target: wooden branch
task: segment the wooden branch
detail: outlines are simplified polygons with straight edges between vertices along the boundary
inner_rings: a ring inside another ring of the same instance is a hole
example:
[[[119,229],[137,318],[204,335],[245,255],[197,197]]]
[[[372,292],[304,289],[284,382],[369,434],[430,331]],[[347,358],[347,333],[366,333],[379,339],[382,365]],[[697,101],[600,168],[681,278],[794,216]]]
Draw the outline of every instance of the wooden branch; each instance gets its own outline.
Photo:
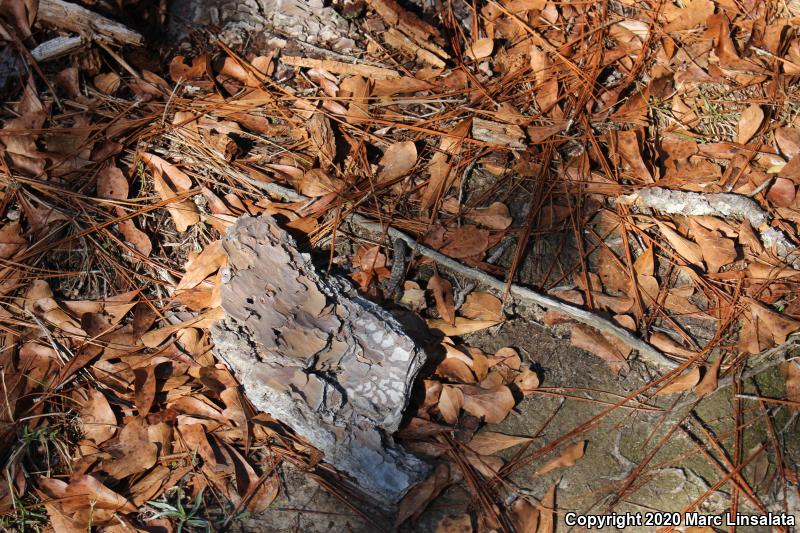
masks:
[[[559,312],[579,322],[616,337],[638,352],[641,360],[663,369],[673,369],[678,365],[647,342],[637,338],[627,330],[616,325],[596,314],[515,284],[511,284],[510,293],[524,302],[535,304]],[[403,240],[413,249],[422,255],[434,260],[441,265],[454,272],[492,288],[502,293],[506,288],[506,283],[482,271],[465,265],[437,251],[418,243],[415,239],[399,230],[390,226],[385,231],[393,238]],[[266,183],[251,178],[242,173],[239,177],[253,186],[291,201],[302,201],[310,199],[292,190],[274,183]],[[382,234],[383,228],[380,223],[373,222],[358,214],[351,214],[349,218],[355,224],[366,230]]]
[[[69,54],[80,48],[84,45],[84,38],[80,36],[60,36],[42,43],[35,47],[31,52],[32,57],[39,63],[55,59]]]
[[[759,231],[759,237],[765,248],[773,250],[777,256],[795,269],[800,269],[800,250],[795,243],[791,242],[782,231],[770,225],[771,217],[753,199],[743,195],[732,193],[702,193],[672,190],[659,187],[648,187],[637,191],[630,195],[620,197],[614,201],[620,204],[652,209],[671,214],[678,214],[686,216],[713,216],[740,221],[747,221],[753,229]]]
[[[139,46],[144,42],[142,35],[117,22],[95,13],[76,4],[69,3],[62,0],[40,0],[37,17],[37,21],[58,28],[75,32],[92,39],[99,39],[124,44]]]

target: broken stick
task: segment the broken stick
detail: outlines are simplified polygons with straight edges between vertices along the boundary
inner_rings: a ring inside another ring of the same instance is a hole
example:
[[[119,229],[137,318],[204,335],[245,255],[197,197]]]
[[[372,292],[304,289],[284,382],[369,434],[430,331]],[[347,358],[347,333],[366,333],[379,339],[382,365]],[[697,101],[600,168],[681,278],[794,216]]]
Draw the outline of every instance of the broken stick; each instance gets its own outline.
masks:
[[[525,302],[541,306],[561,313],[573,319],[616,337],[639,353],[640,359],[663,369],[673,369],[678,365],[648,343],[636,337],[628,331],[612,323],[593,312],[582,309],[513,283],[510,287],[510,294]],[[404,240],[414,251],[433,260],[452,271],[501,292],[506,291],[506,283],[480,270],[469,267],[437,251],[418,243],[415,239],[390,226],[385,230],[391,238]],[[237,177],[256,187],[291,201],[308,201],[308,197],[299,194],[292,190],[274,183],[267,183],[256,180],[240,172]],[[349,218],[352,222],[366,230],[381,234],[383,229],[380,223],[373,222],[354,212]]]
[[[99,39],[124,44],[138,46],[144,44],[142,35],[119,23],[95,13],[78,5],[60,0],[40,0],[37,15],[37,21],[57,28],[73,31],[91,39]]]

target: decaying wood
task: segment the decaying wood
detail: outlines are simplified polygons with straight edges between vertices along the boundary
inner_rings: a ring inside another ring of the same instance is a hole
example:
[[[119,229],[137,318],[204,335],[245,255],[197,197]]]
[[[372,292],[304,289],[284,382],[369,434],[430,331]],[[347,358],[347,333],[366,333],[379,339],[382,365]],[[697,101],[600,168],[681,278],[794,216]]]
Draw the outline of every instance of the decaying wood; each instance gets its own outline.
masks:
[[[425,477],[427,465],[392,442],[391,434],[397,430],[415,377],[426,358],[393,317],[374,304],[349,293],[349,285],[332,278],[320,279],[309,260],[300,255],[292,239],[267,214],[259,218],[242,217],[231,227],[223,245],[229,257],[229,266],[223,278],[222,304],[226,317],[211,329],[217,353],[231,367],[254,405],[285,423],[325,454],[325,460],[349,475],[369,494],[385,504],[395,504],[412,484]]]
[[[636,337],[627,330],[590,311],[585,310],[519,285],[512,284],[509,291],[511,295],[527,303],[537,305],[563,314],[578,322],[588,325],[619,339],[633,349],[637,351],[641,360],[663,369],[672,369],[676,367],[676,363],[650,344]],[[506,291],[506,283],[480,270],[467,266],[462,263],[419,243],[413,238],[399,230],[390,226],[385,231],[391,238],[404,240],[415,252],[434,260],[451,271],[494,289],[501,293]],[[309,198],[277,184],[261,182],[242,173],[236,177],[256,187],[291,201],[303,201]],[[349,218],[352,222],[366,230],[380,234],[384,233],[381,224],[373,222],[358,214],[352,214]]]
[[[770,217],[752,198],[732,193],[702,193],[672,190],[659,187],[650,187],[639,190],[632,194],[618,199],[618,203],[657,210],[665,213],[689,216],[713,216],[740,221],[747,221],[753,229],[759,232],[760,239],[765,248],[773,250],[779,258],[795,268],[800,268],[800,251],[796,245],[787,239],[784,233],[770,225]]]
[[[383,79],[396,78],[401,77],[399,73],[390,69],[360,64],[347,63],[331,60],[322,60],[304,57],[288,56],[281,56],[281,62],[287,65],[305,68],[314,68],[323,69],[335,74],[341,74],[361,76],[374,79]]]
[[[142,35],[117,22],[97,14],[76,4],[65,2],[61,0],[40,0],[38,10],[37,21],[58,28],[68,30],[78,33],[88,38],[106,40],[118,43],[138,46],[144,44]]]
[[[35,47],[31,52],[32,57],[38,62],[44,62],[62,57],[71,53],[83,46],[84,42],[84,38],[77,36],[60,36],[42,43]]]

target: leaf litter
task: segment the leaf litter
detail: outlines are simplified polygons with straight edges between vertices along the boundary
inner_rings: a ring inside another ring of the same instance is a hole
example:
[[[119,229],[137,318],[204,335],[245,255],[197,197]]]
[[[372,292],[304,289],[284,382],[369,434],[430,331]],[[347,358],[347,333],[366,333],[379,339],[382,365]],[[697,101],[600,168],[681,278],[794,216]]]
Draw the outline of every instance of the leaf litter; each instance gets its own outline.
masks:
[[[792,77],[800,72],[792,4],[776,10],[707,0],[609,8],[551,2],[486,2],[469,7],[472,25],[460,26],[451,6],[426,21],[391,0],[375,0],[366,9],[372,40],[365,57],[381,67],[299,57],[281,51],[246,55],[220,44],[221,63],[202,53],[146,65],[131,50],[90,44],[71,67],[53,61],[19,75],[7,90],[0,141],[4,147],[0,239],[5,413],[3,419],[5,473],[14,483],[0,490],[0,510],[15,517],[14,501],[39,493],[52,526],[63,530],[112,529],[121,519],[142,526],[140,511],[148,502],[180,492],[190,499],[218,493],[236,510],[263,511],[279,494],[276,464],[287,460],[315,472],[325,471],[312,449],[267,415],[255,413],[222,361],[216,359],[207,328],[219,318],[219,290],[227,261],[219,240],[238,215],[277,214],[316,246],[328,245],[332,259],[366,296],[389,304],[388,285],[402,287],[396,302],[423,317],[445,354],[427,378],[434,384],[402,433],[410,449],[426,450],[439,460],[430,477],[402,500],[396,524],[415,519],[450,484],[467,485],[479,519],[459,517],[440,524],[441,531],[487,528],[552,531],[555,523],[555,485],[537,502],[503,498],[500,480],[510,471],[497,453],[530,445],[535,437],[478,429],[504,420],[540,389],[540,374],[511,347],[487,355],[459,337],[487,329],[494,333],[517,314],[508,295],[482,292],[417,255],[396,258],[394,242],[340,232],[340,222],[352,212],[411,233],[419,243],[509,283],[517,278],[525,248],[549,232],[580,235],[577,262],[548,257],[535,285],[633,332],[672,358],[679,370],[652,382],[649,395],[703,398],[742,380],[741,370],[792,343],[800,326],[798,238],[800,137]],[[603,360],[614,374],[630,373],[634,350],[612,333],[555,314],[550,319],[568,330],[571,343]],[[695,205],[629,205],[620,198],[658,188],[753,201],[759,216],[743,216],[723,205],[699,215]],[[0,39],[28,46],[55,34],[38,20],[35,3],[24,2],[3,13]],[[574,465],[584,454],[582,439],[538,467],[537,474]],[[52,435],[53,455],[19,452],[29,434]],[[792,360],[783,364],[786,401],[797,403],[798,374]],[[254,184],[286,186],[311,200],[264,193]],[[335,245],[349,237],[358,245],[348,254]]]

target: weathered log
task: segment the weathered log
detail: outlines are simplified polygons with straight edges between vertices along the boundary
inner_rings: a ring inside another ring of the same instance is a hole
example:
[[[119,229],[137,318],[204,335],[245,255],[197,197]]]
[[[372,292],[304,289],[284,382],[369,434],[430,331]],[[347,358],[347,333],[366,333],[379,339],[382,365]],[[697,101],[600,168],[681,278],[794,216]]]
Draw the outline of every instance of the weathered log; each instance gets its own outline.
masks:
[[[222,284],[222,306],[227,316],[212,329],[216,352],[231,367],[253,404],[288,425],[326,455],[325,460],[353,478],[365,493],[386,504],[395,504],[412,484],[422,479],[428,469],[427,465],[392,442],[391,434],[398,429],[415,377],[425,357],[392,316],[374,304],[355,295],[347,282],[317,275],[312,264],[299,253],[292,238],[267,215],[258,218],[242,217],[230,228],[223,245],[230,259]]]
[[[58,28],[72,31],[92,39],[99,39],[122,44],[126,44],[138,46],[144,44],[142,35],[117,22],[97,14],[76,4],[57,0],[40,0],[38,8],[37,21]]]

